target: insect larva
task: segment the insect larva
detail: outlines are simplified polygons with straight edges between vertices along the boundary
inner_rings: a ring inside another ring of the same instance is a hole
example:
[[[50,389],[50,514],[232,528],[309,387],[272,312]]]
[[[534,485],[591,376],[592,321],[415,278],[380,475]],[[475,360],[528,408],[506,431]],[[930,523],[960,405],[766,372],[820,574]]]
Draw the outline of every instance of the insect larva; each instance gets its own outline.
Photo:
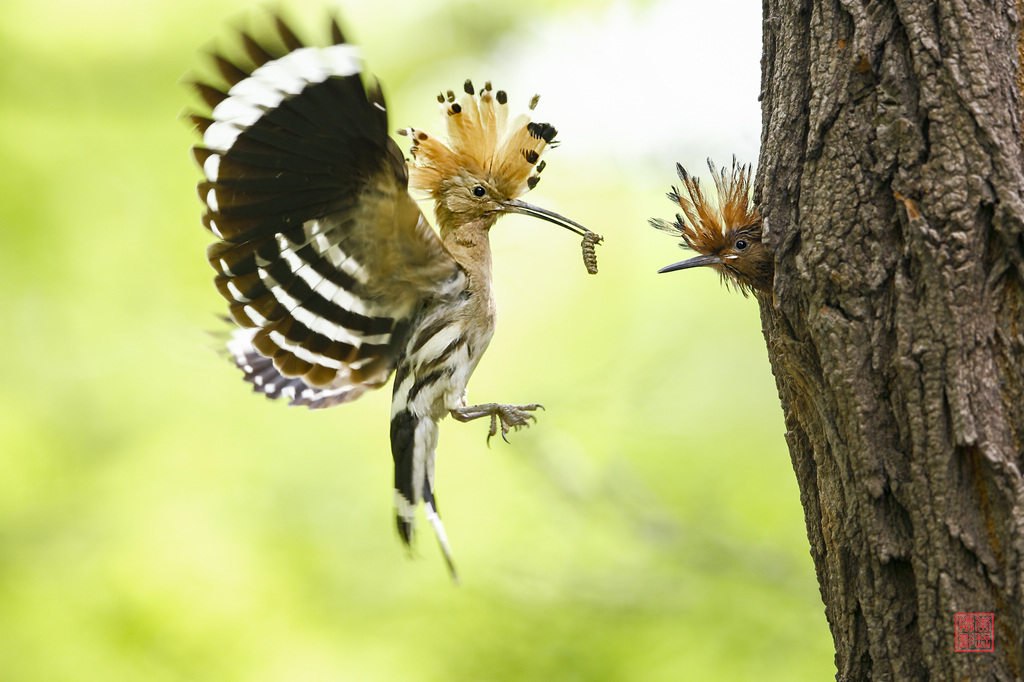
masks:
[[[585,233],[581,244],[584,263],[589,274],[597,274],[598,270],[595,246],[603,240],[603,236],[591,231]]]

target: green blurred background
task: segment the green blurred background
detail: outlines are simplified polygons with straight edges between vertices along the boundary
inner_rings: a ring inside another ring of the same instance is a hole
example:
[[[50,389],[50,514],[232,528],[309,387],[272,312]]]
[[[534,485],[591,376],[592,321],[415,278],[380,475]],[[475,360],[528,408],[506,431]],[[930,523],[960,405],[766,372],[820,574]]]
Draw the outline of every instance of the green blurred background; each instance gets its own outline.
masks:
[[[404,555],[393,528],[388,425],[390,387],[328,412],[290,409],[252,394],[209,337],[225,307],[212,286],[189,147],[195,139],[180,113],[196,101],[181,83],[187,70],[205,67],[197,51],[223,42],[254,6],[241,1],[4,0],[0,25],[0,312],[0,673],[0,681],[615,680],[795,680],[833,677],[832,647],[806,542],[802,514],[754,301],[724,290],[710,271],[657,276],[655,269],[684,256],[668,236],[648,228],[647,217],[674,214],[665,197],[678,159],[699,173],[705,157],[755,159],[758,137],[760,1],[608,3],[591,0],[353,1],[340,8],[345,27],[385,86],[393,129],[411,124],[437,130],[436,92],[471,78],[505,87],[514,106],[543,93],[537,117],[555,123],[563,140],[530,201],[563,213],[606,235],[597,278],[585,274],[576,238],[539,221],[506,217],[493,232],[500,325],[470,385],[471,401],[544,402],[537,425],[485,447],[486,424],[443,422],[438,463],[439,498],[464,584],[452,587],[430,530],[423,528],[412,560]],[[305,31],[323,35],[322,3],[293,4],[291,14]]]

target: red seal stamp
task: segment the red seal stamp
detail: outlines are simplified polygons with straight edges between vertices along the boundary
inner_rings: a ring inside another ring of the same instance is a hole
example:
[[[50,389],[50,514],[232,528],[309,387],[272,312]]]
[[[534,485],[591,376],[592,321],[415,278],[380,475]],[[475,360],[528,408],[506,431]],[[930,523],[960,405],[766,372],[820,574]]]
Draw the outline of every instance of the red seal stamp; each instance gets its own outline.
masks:
[[[955,639],[954,648],[956,652],[994,652],[995,643],[994,624],[994,613],[956,613],[954,635]]]

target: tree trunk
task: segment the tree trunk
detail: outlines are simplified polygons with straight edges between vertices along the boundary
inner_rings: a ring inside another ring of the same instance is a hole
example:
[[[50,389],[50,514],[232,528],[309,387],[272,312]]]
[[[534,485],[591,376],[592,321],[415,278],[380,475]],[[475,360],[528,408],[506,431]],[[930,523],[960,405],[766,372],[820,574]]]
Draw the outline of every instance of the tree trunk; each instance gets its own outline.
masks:
[[[785,415],[788,441],[801,492],[812,555],[836,648],[838,680],[1020,679],[1024,673],[1024,484],[1020,473],[1024,427],[1024,226],[1020,32],[1022,5],[1008,0],[766,0],[764,5],[763,130],[757,197],[776,264],[775,295],[759,297],[765,336]],[[995,613],[995,653],[956,653],[953,619],[957,613]]]

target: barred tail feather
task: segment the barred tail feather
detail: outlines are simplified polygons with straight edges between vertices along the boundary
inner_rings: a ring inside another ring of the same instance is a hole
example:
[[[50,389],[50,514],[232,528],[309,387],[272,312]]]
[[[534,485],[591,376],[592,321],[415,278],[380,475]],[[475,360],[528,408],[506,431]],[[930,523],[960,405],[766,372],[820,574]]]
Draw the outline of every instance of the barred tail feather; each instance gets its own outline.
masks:
[[[438,513],[434,491],[434,464],[438,433],[438,425],[432,418],[415,416],[409,409],[401,409],[391,418],[391,442],[394,465],[396,526],[403,543],[411,547],[414,535],[415,513],[420,502],[424,502],[427,518],[436,534],[453,580],[458,580],[450,547],[445,530]]]
[[[458,574],[455,568],[453,554],[443,524],[438,513],[433,493],[429,486],[425,486],[424,491],[424,499],[426,518],[433,528],[437,537],[451,576],[453,581],[457,583],[459,582]]]

